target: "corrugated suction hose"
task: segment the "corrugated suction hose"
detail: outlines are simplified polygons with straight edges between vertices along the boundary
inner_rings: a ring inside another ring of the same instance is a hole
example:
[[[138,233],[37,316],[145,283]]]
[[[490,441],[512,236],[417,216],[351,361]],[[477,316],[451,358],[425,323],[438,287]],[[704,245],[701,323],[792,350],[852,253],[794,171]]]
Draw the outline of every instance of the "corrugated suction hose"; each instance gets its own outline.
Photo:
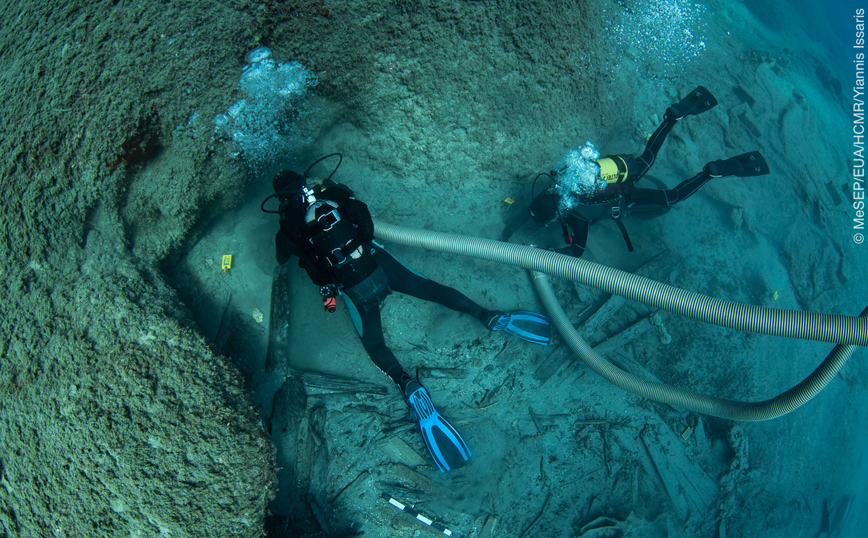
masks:
[[[619,387],[649,399],[683,407],[701,413],[738,420],[766,420],[783,415],[802,405],[826,386],[850,357],[857,346],[868,345],[868,309],[859,317],[765,308],[711,298],[588,261],[531,247],[472,237],[403,228],[375,220],[375,234],[378,239],[399,244],[500,262],[533,270],[536,287],[556,327],[570,347],[595,371]],[[751,332],[835,343],[839,344],[817,370],[797,386],[774,398],[763,402],[739,402],[699,395],[682,389],[644,380],[621,370],[603,359],[579,337],[557,300],[545,274],[556,276],[588,285],[656,307],[705,322]]]
[[[690,391],[655,382],[648,381],[626,372],[607,361],[595,351],[580,337],[557,300],[547,275],[533,270],[535,286],[555,326],[570,348],[593,370],[617,386],[645,398],[701,413],[735,420],[750,421],[761,421],[779,417],[796,409],[818,394],[835,376],[851,356],[857,346],[837,344],[832,352],[811,375],[791,389],[771,399],[759,402],[742,402],[701,395]],[[868,307],[861,314],[868,315]]]

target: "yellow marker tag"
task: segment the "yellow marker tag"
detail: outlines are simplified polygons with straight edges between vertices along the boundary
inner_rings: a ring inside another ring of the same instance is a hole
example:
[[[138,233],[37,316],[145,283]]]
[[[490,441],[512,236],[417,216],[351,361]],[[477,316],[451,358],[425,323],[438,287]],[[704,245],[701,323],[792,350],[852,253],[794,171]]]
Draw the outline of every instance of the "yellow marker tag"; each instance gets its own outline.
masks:
[[[512,198],[509,197],[505,199],[504,202],[511,205],[512,204],[516,201]]]
[[[779,292],[777,291],[775,291],[773,295],[773,298],[776,302],[778,300],[779,296]]]
[[[681,435],[682,438],[685,442],[689,439],[693,432],[693,428],[688,426]]]
[[[222,268],[224,272],[229,269],[231,269],[232,257],[232,255],[223,255],[222,258]]]

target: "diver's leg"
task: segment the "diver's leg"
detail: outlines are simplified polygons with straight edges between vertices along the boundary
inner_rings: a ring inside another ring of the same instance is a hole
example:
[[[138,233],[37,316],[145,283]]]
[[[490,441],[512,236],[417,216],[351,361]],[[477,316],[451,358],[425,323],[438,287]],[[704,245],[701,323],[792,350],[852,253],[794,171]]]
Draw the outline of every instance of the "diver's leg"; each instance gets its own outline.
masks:
[[[397,384],[403,389],[409,377],[385,342],[383,332],[379,307],[375,305],[367,310],[359,310],[362,326],[361,340],[364,347],[373,362]]]
[[[673,189],[648,189],[634,188],[630,190],[630,204],[636,204],[644,206],[658,206],[661,208],[670,207],[669,199],[677,199],[677,192]]]
[[[550,340],[550,320],[543,315],[524,311],[508,312],[493,310],[487,310],[454,289],[440,284],[424,277],[407,268],[384,250],[377,248],[377,261],[387,274],[392,290],[425,300],[435,302],[454,310],[471,315],[480,321],[490,330],[503,330],[520,338],[546,346]]]
[[[676,203],[684,200],[693,194],[706,183],[711,179],[711,175],[704,171],[691,178],[682,182],[673,189],[644,189],[634,188],[630,190],[630,197],[631,203],[647,206],[660,206],[661,208],[670,207]]]
[[[631,199],[638,204],[660,205],[667,207],[684,200],[691,196],[712,178],[734,175],[738,177],[750,177],[768,174],[770,170],[764,158],[759,151],[753,151],[725,160],[714,161],[707,164],[699,174],[682,182],[673,189],[656,190],[650,189],[631,189]]]
[[[674,201],[669,195],[669,206],[686,199],[692,195],[711,179],[711,175],[704,171],[695,176],[680,183],[674,188],[675,194]]]
[[[386,273],[389,279],[390,288],[394,291],[406,294],[428,301],[436,302],[453,310],[465,313],[483,321],[485,309],[455,289],[448,287],[426,278],[410,270],[383,249],[377,248],[375,254],[376,260]]]
[[[635,159],[637,167],[635,174],[630,173],[633,182],[637,181],[646,174],[655,161],[658,153],[666,137],[677,122],[686,116],[701,114],[717,105],[717,101],[711,93],[703,86],[699,86],[678,103],[668,107],[664,115],[664,121],[649,138],[644,152]]]
[[[664,114],[664,121],[655,131],[648,140],[644,152],[639,156],[635,158],[635,163],[637,167],[635,173],[630,173],[631,179],[634,182],[642,178],[648,171],[656,160],[659,151],[666,137],[677,122],[677,120]]]
[[[425,445],[441,472],[446,472],[463,466],[471,456],[470,450],[460,435],[436,410],[428,392],[420,383],[405,372],[391,351],[385,343],[382,328],[379,307],[375,305],[367,310],[359,310],[362,326],[362,342],[372,361],[399,386],[405,401],[412,411],[413,419],[418,423]]]
[[[769,166],[759,151],[753,151],[725,160],[714,161],[705,165],[702,172],[693,177],[682,182],[673,189],[664,189],[660,190],[632,188],[630,192],[631,201],[641,205],[657,205],[663,207],[668,207],[684,200],[691,196],[712,178],[734,175],[738,177],[750,177],[769,174]]]

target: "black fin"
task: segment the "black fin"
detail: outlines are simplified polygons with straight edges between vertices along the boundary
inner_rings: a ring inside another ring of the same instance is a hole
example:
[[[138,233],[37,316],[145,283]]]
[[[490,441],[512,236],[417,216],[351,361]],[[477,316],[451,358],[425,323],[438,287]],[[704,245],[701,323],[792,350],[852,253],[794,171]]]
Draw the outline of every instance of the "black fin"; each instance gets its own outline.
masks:
[[[666,114],[667,118],[678,120],[689,115],[697,115],[709,110],[718,104],[718,102],[708,89],[703,86],[698,86],[683,99],[678,103],[673,105],[667,109]]]
[[[732,175],[740,177],[749,177],[769,174],[770,170],[768,165],[764,158],[759,151],[753,151],[725,160],[716,161],[709,163],[703,169],[713,177],[720,177]]]

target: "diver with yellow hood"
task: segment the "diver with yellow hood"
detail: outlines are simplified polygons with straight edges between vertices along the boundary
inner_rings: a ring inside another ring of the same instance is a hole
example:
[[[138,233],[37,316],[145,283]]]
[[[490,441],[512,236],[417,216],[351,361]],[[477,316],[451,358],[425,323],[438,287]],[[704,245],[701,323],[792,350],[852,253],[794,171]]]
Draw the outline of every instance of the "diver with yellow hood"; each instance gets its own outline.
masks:
[[[769,167],[760,152],[754,151],[725,160],[714,161],[705,165],[701,172],[672,188],[648,189],[635,187],[636,183],[644,177],[654,163],[666,137],[678,121],[688,116],[701,114],[717,105],[717,100],[705,87],[699,86],[680,102],[667,108],[663,122],[650,137],[643,153],[639,156],[611,155],[603,157],[590,141],[582,149],[568,152],[559,170],[537,175],[533,185],[542,176],[549,176],[554,182],[538,195],[534,195],[532,186],[532,201],[529,208],[509,223],[501,238],[505,242],[525,223],[531,219],[539,225],[546,225],[556,220],[560,223],[568,246],[559,252],[581,257],[585,251],[590,224],[608,217],[614,219],[622,234],[629,250],[634,250],[622,218],[628,214],[664,212],[673,205],[688,198],[712,178],[730,176],[745,177],[769,174]]]

